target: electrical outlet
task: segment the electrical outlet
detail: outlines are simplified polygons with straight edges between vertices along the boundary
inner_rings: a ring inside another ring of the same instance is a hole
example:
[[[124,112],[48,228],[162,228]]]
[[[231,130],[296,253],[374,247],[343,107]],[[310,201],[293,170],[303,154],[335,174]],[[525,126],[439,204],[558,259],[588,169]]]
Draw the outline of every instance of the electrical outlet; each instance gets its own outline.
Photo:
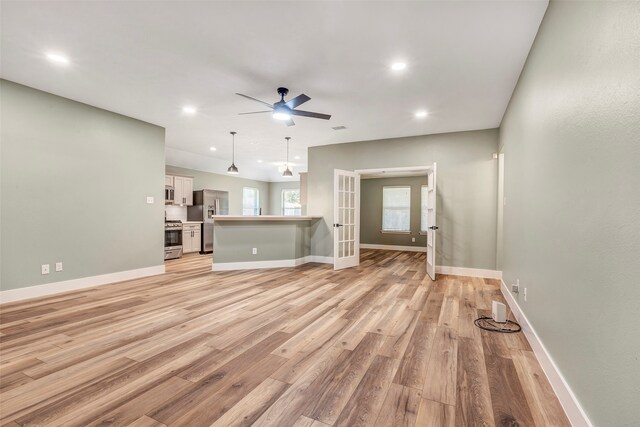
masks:
[[[50,268],[49,264],[43,264],[41,267],[41,273],[42,275],[46,275],[50,273]]]
[[[58,272],[63,271],[63,263],[61,262],[56,262],[55,267],[55,271]]]
[[[257,248],[253,248],[252,250],[252,254],[255,255],[257,254]]]
[[[149,204],[154,204],[154,197],[151,196],[147,196],[146,199],[146,203]]]
[[[527,299],[527,289],[525,286],[523,294],[524,300],[526,303]]]
[[[412,237],[411,241],[414,242],[416,241],[416,238],[414,237]]]

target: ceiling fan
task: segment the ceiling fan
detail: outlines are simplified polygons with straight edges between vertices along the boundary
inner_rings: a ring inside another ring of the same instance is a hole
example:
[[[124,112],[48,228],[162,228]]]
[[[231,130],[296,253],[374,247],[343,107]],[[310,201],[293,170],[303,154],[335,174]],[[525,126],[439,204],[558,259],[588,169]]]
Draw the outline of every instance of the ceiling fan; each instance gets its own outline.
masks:
[[[283,98],[288,94],[289,90],[283,87],[278,87],[277,92],[281,97],[280,101],[273,104],[271,104],[243,94],[237,93],[236,94],[245,98],[256,101],[270,108],[270,110],[242,113],[238,113],[241,115],[250,114],[267,113],[272,112],[275,119],[283,121],[288,126],[292,126],[296,124],[292,121],[292,116],[299,116],[329,120],[331,115],[294,109],[298,106],[310,100],[311,98],[304,94],[298,95],[298,96],[287,101]]]

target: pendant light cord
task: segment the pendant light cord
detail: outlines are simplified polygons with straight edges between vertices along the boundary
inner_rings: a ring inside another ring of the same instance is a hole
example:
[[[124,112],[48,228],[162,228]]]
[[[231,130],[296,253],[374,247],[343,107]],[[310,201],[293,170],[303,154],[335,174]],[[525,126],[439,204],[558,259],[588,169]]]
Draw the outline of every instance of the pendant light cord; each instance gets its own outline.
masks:
[[[285,137],[287,146],[286,163],[286,168],[288,171],[289,161],[289,142],[291,138],[289,137]]]
[[[234,131],[230,132],[232,135],[232,164],[235,165],[235,136],[236,132]]]

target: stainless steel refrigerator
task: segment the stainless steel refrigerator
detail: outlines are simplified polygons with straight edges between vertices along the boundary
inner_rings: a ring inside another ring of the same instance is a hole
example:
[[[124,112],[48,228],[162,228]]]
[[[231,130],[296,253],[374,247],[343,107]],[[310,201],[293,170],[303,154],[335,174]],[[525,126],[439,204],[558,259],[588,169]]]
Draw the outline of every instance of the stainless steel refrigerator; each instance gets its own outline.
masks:
[[[200,253],[211,253],[213,250],[213,215],[229,215],[229,194],[227,191],[207,190],[199,190],[193,192],[193,197],[194,201],[193,206],[189,206],[187,210],[187,216],[189,221],[203,221],[201,236],[201,244]]]

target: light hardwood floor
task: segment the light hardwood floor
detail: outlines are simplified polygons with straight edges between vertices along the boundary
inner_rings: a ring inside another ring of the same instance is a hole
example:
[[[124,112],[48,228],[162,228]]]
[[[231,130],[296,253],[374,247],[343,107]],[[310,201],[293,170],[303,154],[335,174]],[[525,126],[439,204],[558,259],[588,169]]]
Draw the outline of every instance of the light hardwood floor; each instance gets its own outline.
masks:
[[[94,288],[0,307],[0,424],[74,426],[101,425],[138,426],[397,426],[564,426],[569,424],[523,334],[493,334],[474,327],[473,320],[490,309],[491,300],[502,300],[497,281],[443,275],[434,283],[424,273],[424,254],[365,250],[359,268],[334,272],[329,265],[309,264],[297,268],[211,273],[209,257],[190,256],[167,263],[167,274]]]

